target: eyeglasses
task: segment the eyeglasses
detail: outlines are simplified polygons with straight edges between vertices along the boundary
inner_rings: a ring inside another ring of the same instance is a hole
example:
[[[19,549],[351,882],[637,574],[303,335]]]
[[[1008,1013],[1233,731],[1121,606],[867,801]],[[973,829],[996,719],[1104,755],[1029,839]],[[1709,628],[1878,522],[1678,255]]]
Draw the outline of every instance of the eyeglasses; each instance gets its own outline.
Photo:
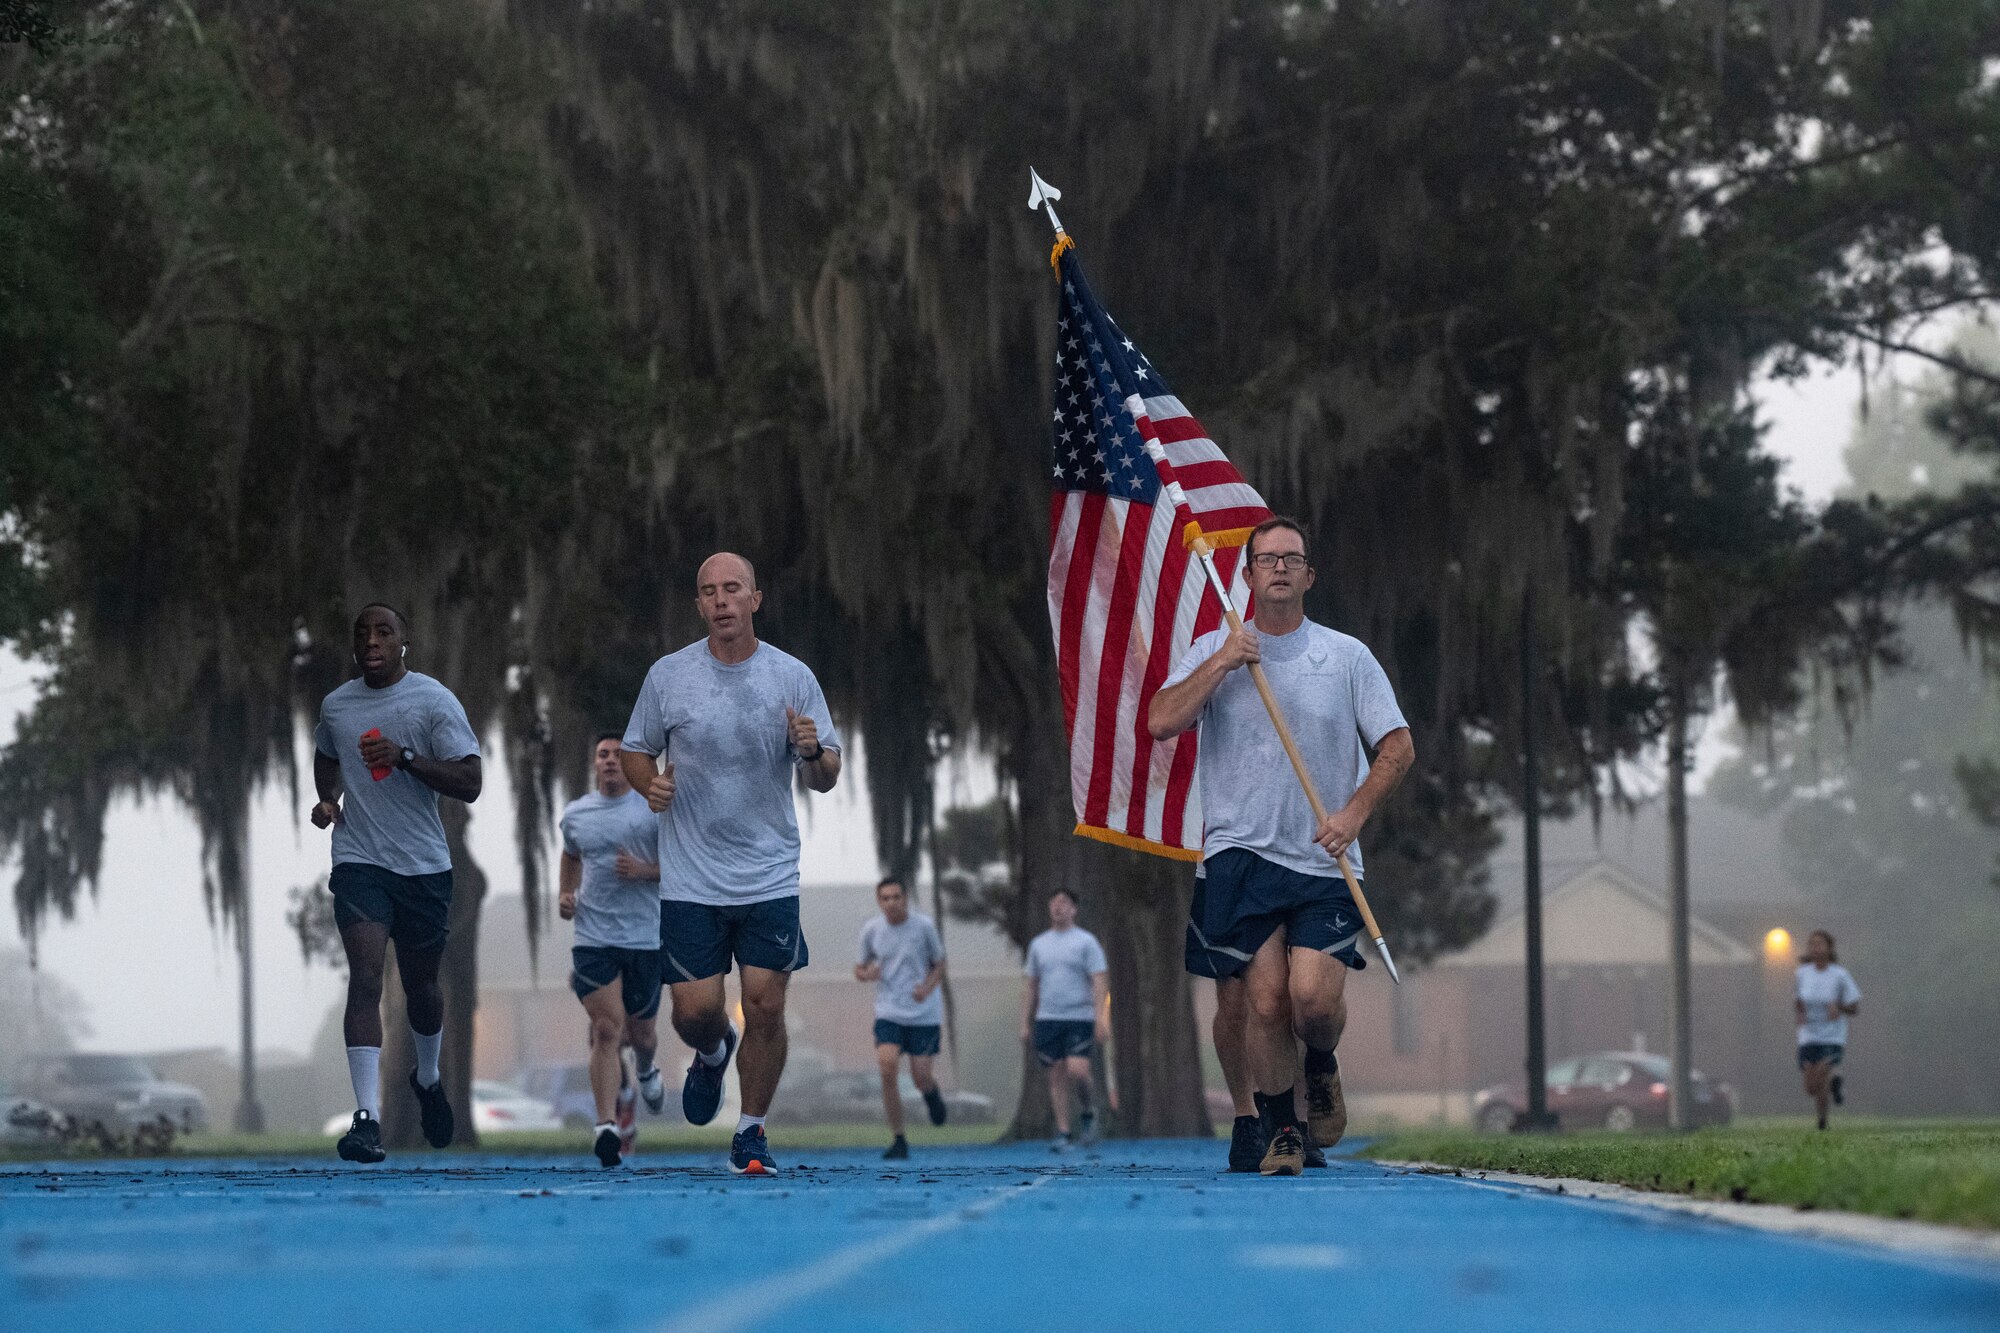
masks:
[[[1259,570],[1270,571],[1282,565],[1287,572],[1298,572],[1307,568],[1308,563],[1306,555],[1298,553],[1279,553],[1256,553],[1251,558],[1252,565]]]

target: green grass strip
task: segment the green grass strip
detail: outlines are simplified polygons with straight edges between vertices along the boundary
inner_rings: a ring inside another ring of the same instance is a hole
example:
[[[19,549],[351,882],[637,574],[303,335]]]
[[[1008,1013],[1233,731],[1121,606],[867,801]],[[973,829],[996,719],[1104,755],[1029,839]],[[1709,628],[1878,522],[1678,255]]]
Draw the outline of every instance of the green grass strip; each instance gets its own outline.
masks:
[[[1804,1209],[1837,1210],[1990,1229],[2000,1228],[2000,1121],[1911,1122],[1839,1121],[1830,1132],[1767,1122],[1679,1135],[1584,1132],[1549,1135],[1488,1135],[1465,1131],[1395,1132],[1367,1143],[1361,1155],[1382,1160],[1420,1161],[1461,1168],[1591,1180],[1709,1199],[1782,1204]]]

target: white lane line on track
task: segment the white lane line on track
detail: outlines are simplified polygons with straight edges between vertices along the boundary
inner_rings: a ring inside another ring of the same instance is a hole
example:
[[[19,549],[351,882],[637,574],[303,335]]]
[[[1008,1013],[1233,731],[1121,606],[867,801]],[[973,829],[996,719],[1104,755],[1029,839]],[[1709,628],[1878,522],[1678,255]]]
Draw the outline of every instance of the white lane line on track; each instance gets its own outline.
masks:
[[[746,1328],[801,1301],[855,1277],[870,1266],[894,1256],[931,1237],[984,1218],[1008,1202],[1033,1192],[1058,1177],[1043,1175],[1028,1184],[992,1189],[969,1205],[921,1221],[879,1237],[836,1250],[804,1266],[684,1310],[658,1327],[658,1333],[713,1333]]]

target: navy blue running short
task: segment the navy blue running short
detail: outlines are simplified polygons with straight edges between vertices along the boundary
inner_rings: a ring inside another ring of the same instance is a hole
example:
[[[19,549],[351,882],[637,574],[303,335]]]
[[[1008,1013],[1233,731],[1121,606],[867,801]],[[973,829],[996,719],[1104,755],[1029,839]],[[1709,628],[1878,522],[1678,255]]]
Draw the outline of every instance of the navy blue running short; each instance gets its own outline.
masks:
[[[342,929],[364,922],[386,925],[398,951],[442,952],[448,938],[448,921],[453,889],[452,871],[448,870],[425,875],[405,876],[375,865],[349,862],[333,865],[328,885],[333,897],[336,924]]]
[[[1240,848],[1228,848],[1204,859],[1205,875],[1197,878],[1185,938],[1185,968],[1192,974],[1222,981],[1240,975],[1266,940],[1282,926],[1289,947],[1316,949],[1357,970],[1367,965],[1359,950],[1363,939],[1361,917],[1343,877],[1306,875]]]
[[[661,936],[660,957],[663,979],[668,985],[727,974],[733,960],[737,965],[790,973],[808,966],[810,956],[800,927],[799,900],[796,895],[744,905],[719,906],[667,899],[661,902]]]
[[[579,945],[572,948],[573,969],[571,983],[574,993],[581,999],[608,985],[622,980],[621,997],[626,1016],[645,1020],[657,1015],[662,986],[659,950]]]
[[[1819,1043],[1803,1043],[1798,1046],[1798,1065],[1802,1069],[1812,1064],[1824,1062],[1837,1066],[1841,1064],[1844,1056],[1844,1046],[1839,1044]]]
[[[1033,1024],[1033,1042],[1039,1062],[1047,1068],[1069,1057],[1088,1057],[1094,1052],[1095,1024],[1090,1020],[1037,1020]]]
[[[877,1018],[874,1024],[874,1039],[877,1046],[894,1045],[910,1056],[925,1057],[937,1055],[941,1048],[941,1025],[907,1025]]]

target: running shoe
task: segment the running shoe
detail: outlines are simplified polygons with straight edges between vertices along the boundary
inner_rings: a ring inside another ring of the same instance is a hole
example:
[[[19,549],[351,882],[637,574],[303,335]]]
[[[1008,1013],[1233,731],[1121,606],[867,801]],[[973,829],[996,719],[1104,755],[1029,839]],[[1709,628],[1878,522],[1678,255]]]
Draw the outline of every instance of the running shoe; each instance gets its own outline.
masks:
[[[1843,1078],[1837,1074],[1830,1079],[1829,1088],[1832,1100],[1835,1105],[1844,1105]]]
[[[601,1165],[606,1168],[617,1167],[621,1162],[621,1137],[615,1124],[606,1124],[598,1127],[593,1145],[594,1151]]]
[[[1057,1154],[1066,1154],[1072,1151],[1074,1146],[1071,1137],[1068,1133],[1058,1133],[1052,1141],[1050,1151]]]
[[[656,1114],[663,1110],[665,1098],[664,1081],[662,1071],[655,1065],[638,1076],[637,1086],[639,1093],[649,1110]]]
[[[906,1138],[902,1135],[898,1135],[883,1155],[883,1160],[906,1160],[910,1158],[910,1153]]]
[[[637,1095],[633,1087],[625,1086],[620,1089],[616,1101],[615,1125],[619,1140],[621,1152],[630,1156],[636,1145],[636,1113]]]
[[[684,1082],[682,1100],[684,1117],[692,1125],[705,1125],[713,1119],[721,1104],[723,1093],[723,1078],[739,1042],[739,1035],[732,1025],[726,1030],[724,1057],[719,1065],[709,1066],[698,1053],[693,1057]]]
[[[733,1135],[730,1160],[731,1171],[740,1175],[768,1175],[777,1173],[778,1167],[771,1155],[763,1127],[758,1124]]]
[[[1309,1124],[1304,1133],[1304,1151],[1303,1164],[1306,1169],[1327,1169],[1328,1161],[1325,1152],[1316,1142]]]
[[[1304,1141],[1297,1127],[1286,1125],[1275,1130],[1260,1165],[1260,1173],[1265,1176],[1297,1176],[1303,1173]]]
[[[380,1123],[363,1110],[356,1110],[349,1129],[337,1142],[337,1152],[340,1159],[362,1163],[379,1163],[385,1159],[386,1153],[382,1146]]]
[[[940,1089],[934,1087],[922,1093],[931,1124],[940,1127],[946,1123],[948,1107]]]
[[[1258,1171],[1266,1147],[1261,1118],[1254,1114],[1234,1117],[1227,1169],[1232,1173],[1254,1173]]]
[[[420,1104],[422,1133],[432,1148],[441,1149],[451,1145],[454,1135],[454,1115],[441,1081],[427,1089],[419,1084],[414,1067],[409,1075],[409,1086]]]
[[[1323,1149],[1335,1146],[1344,1135],[1348,1117],[1340,1074],[1337,1067],[1331,1071],[1317,1073],[1307,1072],[1303,1078],[1308,1122],[1313,1141]]]

